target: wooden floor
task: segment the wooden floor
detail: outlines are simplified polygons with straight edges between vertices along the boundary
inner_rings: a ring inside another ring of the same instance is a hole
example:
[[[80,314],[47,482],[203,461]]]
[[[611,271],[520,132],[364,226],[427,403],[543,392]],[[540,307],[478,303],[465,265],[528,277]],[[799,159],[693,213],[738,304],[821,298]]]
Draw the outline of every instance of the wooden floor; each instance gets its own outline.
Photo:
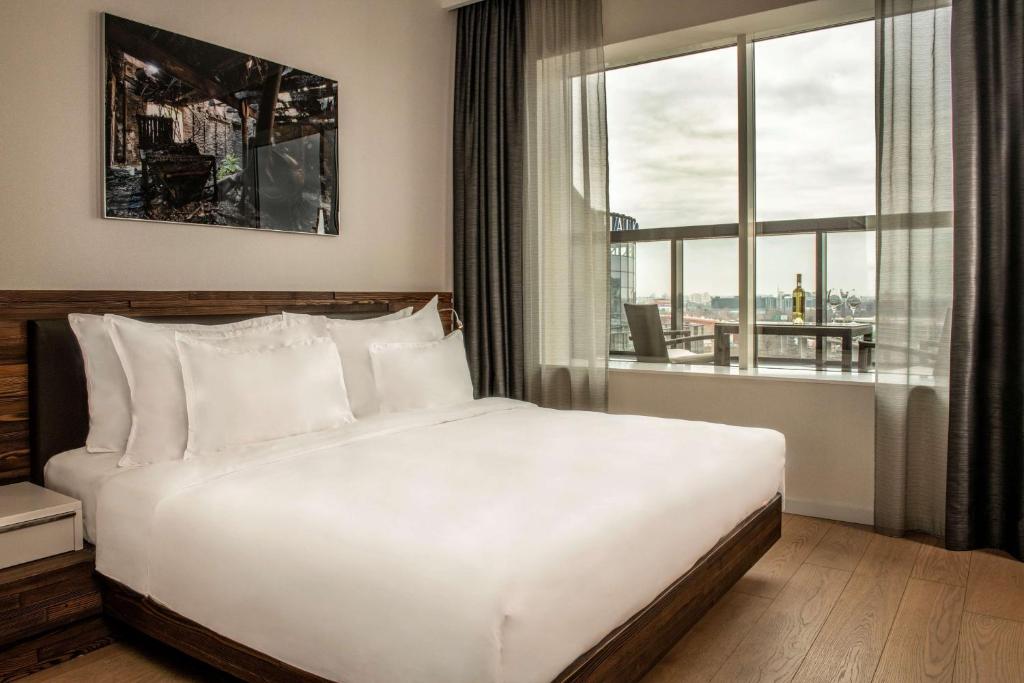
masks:
[[[679,683],[695,681],[810,681],[854,683],[864,681],[935,681],[1024,682],[1024,564],[998,554],[983,552],[954,553],[922,542],[879,536],[866,528],[784,514],[782,539],[762,558],[645,679],[644,683]]]
[[[865,528],[806,517],[784,515],[782,540],[712,609],[647,678],[643,683],[679,683],[695,681],[820,681],[854,683],[861,681],[1024,681],[1024,564],[999,554],[985,552],[953,553],[921,542],[878,535]],[[34,682],[147,681],[225,681],[230,679],[151,641],[139,639],[115,644],[23,680]]]

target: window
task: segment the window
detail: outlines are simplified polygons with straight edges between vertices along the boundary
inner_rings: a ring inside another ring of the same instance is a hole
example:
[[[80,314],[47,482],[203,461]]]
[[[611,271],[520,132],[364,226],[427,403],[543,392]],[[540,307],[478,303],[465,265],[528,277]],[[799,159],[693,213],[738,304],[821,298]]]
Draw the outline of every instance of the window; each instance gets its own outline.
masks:
[[[664,322],[669,322],[671,318],[671,243],[664,241],[658,242],[642,242],[635,245],[637,270],[636,277],[636,303],[653,303],[658,305]]]
[[[717,322],[735,322],[739,319],[738,268],[738,238],[733,238],[680,240],[679,245],[682,255],[682,327],[693,336],[714,334]],[[714,349],[709,339],[699,346],[691,345],[688,349],[695,352],[709,352]]]
[[[847,217],[864,217],[874,213],[875,181],[874,99],[874,26],[869,21],[755,42],[756,217],[759,222],[756,271],[757,320],[791,321],[792,317],[792,293],[799,273],[805,293],[805,323],[839,324],[851,316],[831,316],[827,301],[830,286],[823,280],[829,264],[819,271],[817,261],[826,257],[836,268],[836,292],[852,292],[851,284],[839,285],[838,280],[874,281],[874,263],[855,256],[863,252],[865,229],[846,233],[821,231],[769,235],[765,232],[783,227],[787,220],[797,229],[800,223]],[[841,361],[840,339],[802,335],[758,334],[756,349],[759,365],[785,365]],[[864,294],[874,304],[873,291]]]
[[[610,268],[611,334],[610,345],[612,352],[632,352],[633,348],[630,341],[628,325],[622,303],[656,304],[660,311],[663,327],[669,329],[673,327],[672,308],[671,243],[666,241],[656,242],[625,243],[613,244]]]
[[[797,233],[776,235],[761,235],[757,236],[756,259],[756,297],[755,320],[767,322],[790,322],[792,314],[792,293],[796,285],[796,276],[800,274],[805,292],[805,323],[816,322],[815,307],[817,299],[814,282],[815,276],[815,249],[816,239],[814,234]],[[779,365],[788,364],[792,361],[814,361],[816,357],[816,338],[799,335],[759,334],[757,338],[757,358],[760,365]]]
[[[874,320],[876,311],[875,307],[876,237],[874,231],[852,231],[840,233],[828,233],[826,239],[825,286],[829,292],[856,294],[860,304],[851,308],[848,302],[846,307],[833,313],[830,307],[826,308],[827,317],[830,321],[840,317],[854,317],[858,320]]]
[[[737,96],[735,84],[736,49],[724,48],[610,71],[606,78],[609,139],[609,185],[611,208],[626,215],[613,220],[613,231],[733,224],[737,222]],[[665,329],[683,329],[694,335],[713,333],[715,320],[737,320],[738,274],[735,239],[702,240],[707,246],[669,240],[612,243],[611,352],[632,352],[622,302],[657,303]],[[631,262],[634,271],[627,274],[615,266]],[[695,343],[690,350],[711,350],[708,343],[702,349]]]
[[[849,320],[873,323],[876,319],[876,235],[874,231],[851,231],[839,233],[830,233],[826,235],[823,304],[822,311],[825,319],[831,322]],[[826,352],[827,362],[840,362],[841,350],[837,341],[833,339],[828,341]],[[839,305],[830,305],[830,300],[835,301],[834,295],[839,295]]]
[[[844,359],[836,327],[822,330],[812,325],[847,326],[859,341],[869,339],[875,314],[874,23],[861,22],[755,41],[753,55],[754,138],[746,143],[754,161],[755,251],[753,300],[740,301],[738,149],[741,125],[738,114],[737,64],[747,53],[732,46],[611,70],[607,77],[610,207],[629,222],[629,234],[612,225],[612,352],[630,352],[629,337],[622,302],[657,302],[665,329],[681,329],[692,335],[724,335],[726,353],[715,362],[736,363],[740,306],[752,306],[758,323],[754,344],[757,364],[851,369],[850,354]],[[793,292],[799,274],[805,295],[803,327],[793,321]],[[713,351],[710,340],[689,347],[694,351]]]
[[[610,350],[614,352],[630,352],[632,347],[629,341],[629,332],[622,303],[635,302],[636,253],[635,244],[629,243],[611,244],[611,256],[609,272],[610,298]]]
[[[737,108],[735,48],[727,48],[612,70],[606,76],[608,123],[609,189],[610,207],[634,218],[642,229],[737,222]]]
[[[875,209],[874,23],[864,22],[755,42],[756,158],[756,213],[758,221],[874,215]]]

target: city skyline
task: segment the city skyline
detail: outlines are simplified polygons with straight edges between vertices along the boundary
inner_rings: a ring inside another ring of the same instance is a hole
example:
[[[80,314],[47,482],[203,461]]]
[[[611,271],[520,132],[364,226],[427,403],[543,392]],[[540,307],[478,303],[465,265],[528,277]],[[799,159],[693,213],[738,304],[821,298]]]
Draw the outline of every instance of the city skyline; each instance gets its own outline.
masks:
[[[769,295],[779,291],[790,291],[795,287],[795,273],[802,273],[804,290],[814,291],[814,236],[810,234],[763,237],[758,240],[757,271],[755,291],[758,295]],[[736,238],[687,241],[684,247],[684,293],[704,292],[721,296],[738,296],[738,255]],[[841,240],[843,245],[830,251],[826,264],[826,287],[857,291],[860,296],[875,296],[875,264],[874,233],[865,231],[829,236],[829,241]],[[671,287],[671,248],[669,242],[637,243],[636,292],[638,296],[666,295]],[[687,252],[699,250],[699,255],[691,258]]]

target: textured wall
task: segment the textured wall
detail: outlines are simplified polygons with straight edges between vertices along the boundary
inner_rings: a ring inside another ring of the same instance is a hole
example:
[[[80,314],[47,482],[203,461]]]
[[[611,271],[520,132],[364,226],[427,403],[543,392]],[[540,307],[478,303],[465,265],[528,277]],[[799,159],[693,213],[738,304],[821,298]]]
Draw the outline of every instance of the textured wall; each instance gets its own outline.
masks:
[[[174,0],[3,0],[0,4],[0,88],[0,289],[375,290],[450,289],[450,125],[454,15],[424,0]],[[221,228],[100,219],[102,146],[100,14],[102,10],[334,78],[339,82],[341,237],[257,233]]]

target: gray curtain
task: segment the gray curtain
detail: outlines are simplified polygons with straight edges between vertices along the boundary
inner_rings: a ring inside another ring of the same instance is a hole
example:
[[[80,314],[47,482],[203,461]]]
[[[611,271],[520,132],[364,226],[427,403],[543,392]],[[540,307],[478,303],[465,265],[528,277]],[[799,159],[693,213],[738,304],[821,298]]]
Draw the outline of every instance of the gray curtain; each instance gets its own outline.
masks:
[[[950,8],[940,0],[880,0],[876,2],[878,283],[876,406],[875,527],[884,533],[899,534],[913,530],[940,536],[944,534],[950,319],[952,296],[952,169],[950,57]]]
[[[527,398],[542,405],[563,408],[605,410],[607,402],[609,217],[607,171],[607,133],[601,0],[527,0],[526,56],[524,63],[525,101],[525,152],[523,234],[524,281],[523,286]]]
[[[453,210],[454,286],[455,306],[463,320],[466,349],[477,396],[525,397],[524,368],[522,262],[523,64],[525,9],[522,0],[487,0],[458,9],[453,142]]]
[[[955,223],[955,268],[952,348],[946,543],[952,549],[998,547],[1024,560],[1024,362],[1024,116],[1024,0],[955,0],[953,6],[954,137],[956,152]]]

